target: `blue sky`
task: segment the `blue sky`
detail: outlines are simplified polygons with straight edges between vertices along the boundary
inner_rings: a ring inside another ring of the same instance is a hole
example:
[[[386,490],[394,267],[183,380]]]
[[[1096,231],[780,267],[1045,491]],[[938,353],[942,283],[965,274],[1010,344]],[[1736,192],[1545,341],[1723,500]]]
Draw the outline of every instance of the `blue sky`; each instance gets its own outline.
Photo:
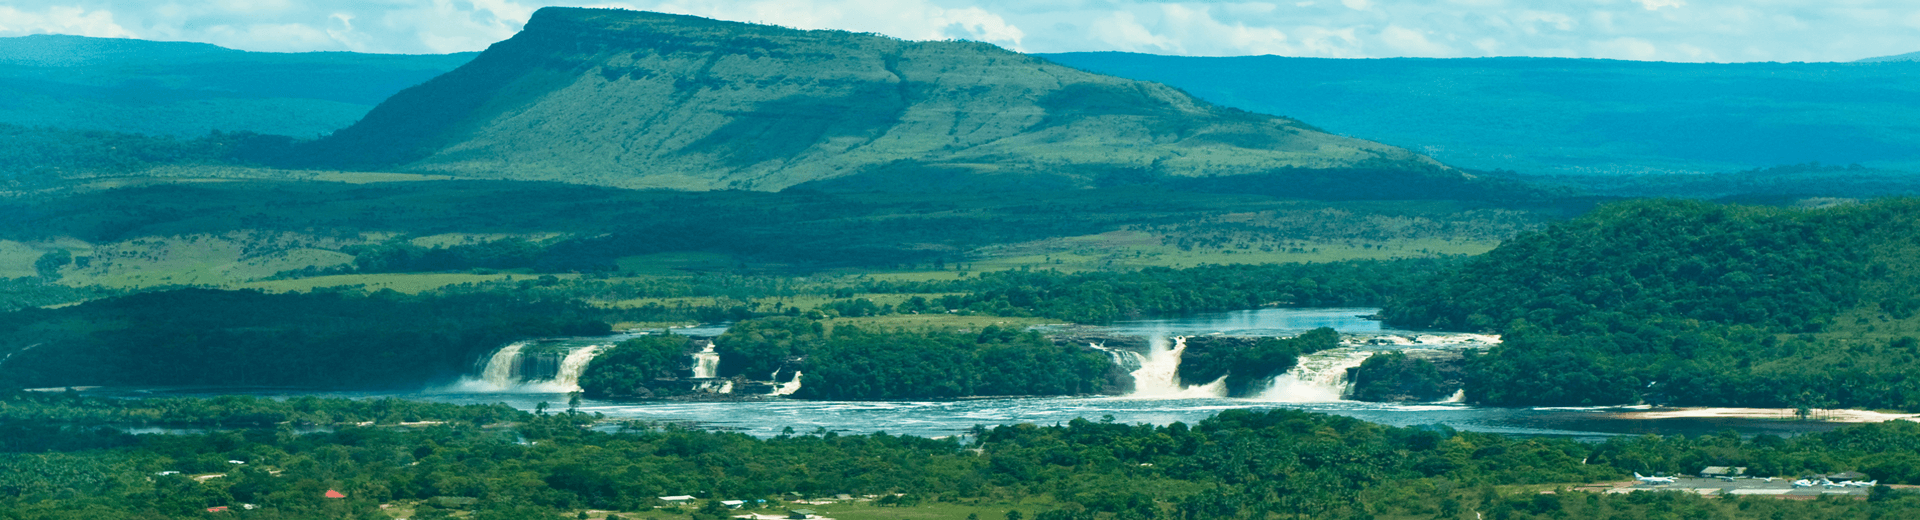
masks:
[[[0,36],[48,33],[202,42],[255,51],[352,51],[390,53],[437,53],[476,50],[511,36],[538,7],[548,5],[615,7],[668,12],[813,29],[828,28],[881,33],[908,39],[971,39],[1026,52],[1119,51],[1205,56],[1265,54],[1346,58],[1415,57],[1548,56],[1696,62],[1791,61],[1840,61],[1920,51],[1920,0],[1299,0],[1271,1],[1039,0],[630,0],[595,2],[540,2],[516,0],[0,0]]]

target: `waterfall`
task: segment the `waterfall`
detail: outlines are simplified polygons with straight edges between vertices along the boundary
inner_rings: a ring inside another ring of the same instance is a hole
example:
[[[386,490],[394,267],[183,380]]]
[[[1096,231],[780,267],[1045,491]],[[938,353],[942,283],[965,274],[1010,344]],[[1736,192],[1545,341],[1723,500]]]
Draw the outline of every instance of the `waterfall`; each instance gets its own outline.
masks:
[[[594,345],[572,350],[561,361],[552,379],[548,380],[529,383],[523,386],[529,391],[557,393],[566,393],[580,390],[578,380],[592,360],[598,353],[610,345]]]
[[[1142,368],[1146,363],[1147,358],[1138,352],[1122,349],[1109,348],[1100,344],[1088,343],[1090,348],[1106,353],[1115,365],[1131,372]]]
[[[446,393],[566,393],[580,390],[577,382],[593,358],[611,345],[590,345],[559,350],[526,351],[534,343],[522,341],[510,344],[493,353],[479,369],[477,375],[467,376],[452,384],[431,391]]]
[[[694,359],[693,378],[699,379],[712,378],[716,377],[720,359],[713,344],[709,342],[701,352],[691,355]]]
[[[726,394],[733,392],[734,383],[732,379],[717,381],[707,381],[699,383],[695,389],[701,392]]]
[[[1296,403],[1329,402],[1340,401],[1347,392],[1346,372],[1348,368],[1359,366],[1373,352],[1342,348],[1323,351],[1302,357],[1293,369],[1275,378],[1258,399],[1265,401]]]
[[[515,342],[494,353],[482,371],[478,382],[494,389],[503,390],[515,384],[520,366],[520,353],[529,342]]]
[[[799,389],[801,385],[801,379],[803,372],[797,371],[790,381],[780,384],[770,395],[781,396],[791,395]]]
[[[1464,403],[1465,397],[1464,389],[1460,389],[1444,400],[1440,401],[1440,403]]]
[[[1225,377],[1204,385],[1189,387],[1182,385],[1177,371],[1186,345],[1186,337],[1176,337],[1170,346],[1165,335],[1156,334],[1150,338],[1149,345],[1150,352],[1144,356],[1139,368],[1131,372],[1135,382],[1135,390],[1127,397],[1162,398],[1204,398],[1225,396]]]

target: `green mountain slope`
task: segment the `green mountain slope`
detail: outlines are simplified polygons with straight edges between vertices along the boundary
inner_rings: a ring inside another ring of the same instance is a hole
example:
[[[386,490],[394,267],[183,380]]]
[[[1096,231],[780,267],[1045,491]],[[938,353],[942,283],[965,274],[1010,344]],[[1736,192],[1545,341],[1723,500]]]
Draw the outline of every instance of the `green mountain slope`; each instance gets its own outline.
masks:
[[[350,125],[383,99],[404,88],[420,83],[470,61],[477,53],[442,55],[382,55],[339,52],[287,53],[245,52],[202,43],[164,42],[57,35],[37,35],[0,39],[0,124],[197,137],[214,130],[312,137]]]
[[[1116,53],[1041,54],[1054,62],[1102,74],[1165,83],[1220,105],[1299,118],[1332,132],[1402,146],[1459,167],[1563,175],[1632,175],[1654,173],[1716,173],[1812,162],[1920,171],[1920,90],[1920,62],[1858,63],[1673,63],[1547,58],[1428,59],[1328,59],[1267,56],[1209,58]]]
[[[1170,177],[1195,178],[1281,172],[1344,170],[1345,179],[1379,189],[1416,178],[1460,184],[1467,176],[1420,155],[1376,143],[1326,134],[1297,121],[1214,106],[1163,85],[1090,74],[983,44],[966,42],[915,42],[837,31],[806,31],[661,14],[614,10],[547,8],[536,13],[523,32],[490,48],[468,65],[392,97],[358,123],[304,149],[304,162],[327,166],[443,173],[469,177],[559,181],[636,188],[776,190],[803,185],[825,189],[916,190],[995,186],[1073,188]]]
[[[1920,409],[1920,378],[1913,369],[1920,349],[1920,219],[1920,200],[1897,199],[1811,210],[1667,201],[1639,201],[1608,206],[1573,221],[1519,236],[1434,282],[1423,295],[1393,303],[1382,314],[1399,326],[1488,329],[1506,334],[1506,343],[1469,365],[1468,399],[1506,405],[1596,405],[1645,401],[1700,405],[1850,407]]]

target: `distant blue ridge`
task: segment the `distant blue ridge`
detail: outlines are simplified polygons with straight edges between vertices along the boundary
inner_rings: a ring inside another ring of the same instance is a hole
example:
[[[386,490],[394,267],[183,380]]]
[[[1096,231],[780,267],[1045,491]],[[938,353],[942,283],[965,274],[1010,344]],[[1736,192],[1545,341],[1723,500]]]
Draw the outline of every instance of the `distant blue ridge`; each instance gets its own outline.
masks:
[[[1556,58],[1390,59],[1333,59],[1268,56],[1211,58],[1093,52],[1039,55],[1057,63],[1097,73],[1168,84],[1212,102],[1256,112],[1292,117],[1329,131],[1409,148],[1459,167],[1551,175],[1602,175],[1729,172],[1809,162],[1920,171],[1920,61],[1885,61],[1848,63],[1678,63]]]

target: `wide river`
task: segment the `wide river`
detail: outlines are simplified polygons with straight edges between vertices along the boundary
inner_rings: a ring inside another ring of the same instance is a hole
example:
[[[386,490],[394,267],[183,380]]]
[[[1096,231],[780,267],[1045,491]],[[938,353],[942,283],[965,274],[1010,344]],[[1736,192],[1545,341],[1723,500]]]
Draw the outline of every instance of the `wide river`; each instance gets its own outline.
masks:
[[[1031,423],[1050,426],[1081,418],[1097,421],[1109,416],[1119,423],[1195,423],[1223,410],[1287,408],[1346,416],[1393,426],[1443,425],[1459,430],[1522,435],[1565,436],[1595,441],[1624,434],[1706,435],[1731,429],[1745,435],[1769,434],[1786,436],[1837,428],[1840,424],[1772,419],[1702,418],[1636,419],[1617,417],[1630,408],[1490,408],[1453,403],[1387,404],[1329,400],[1314,402],[1269,398],[1245,399],[1177,396],[1158,398],[1109,397],[990,398],[949,401],[856,402],[808,401],[769,397],[749,400],[701,401],[583,401],[580,411],[603,414],[610,418],[686,424],[765,437],[780,434],[786,427],[802,434],[820,429],[843,433],[882,432],[932,437],[962,434],[976,425]],[[1370,308],[1338,308],[1330,309],[1266,309],[1118,323],[1100,327],[1073,327],[1055,332],[1125,336],[1192,336],[1214,334],[1249,336],[1289,335],[1319,327],[1331,327],[1344,333],[1383,340],[1361,349],[1428,348],[1459,348],[1452,340],[1475,341],[1472,335],[1385,330],[1379,322],[1360,318],[1378,311]],[[414,392],[328,392],[256,389],[239,393],[278,397],[310,395],[362,398],[387,397],[454,403],[504,403],[528,411],[545,402],[554,410],[566,407],[567,394],[528,389],[506,393],[452,389]],[[144,389],[139,395],[204,395],[236,393],[234,389],[177,389]],[[715,335],[725,330],[722,326],[675,330],[682,334]],[[566,340],[583,344],[603,344],[629,336]]]

